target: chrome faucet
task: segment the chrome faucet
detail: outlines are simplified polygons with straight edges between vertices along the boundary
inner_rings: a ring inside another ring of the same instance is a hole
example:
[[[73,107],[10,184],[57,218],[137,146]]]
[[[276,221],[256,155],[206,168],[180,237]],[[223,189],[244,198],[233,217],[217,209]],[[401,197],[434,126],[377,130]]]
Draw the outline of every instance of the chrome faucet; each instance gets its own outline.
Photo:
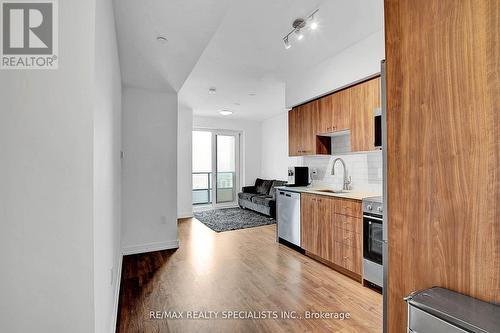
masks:
[[[331,173],[333,175],[335,175],[335,166],[337,161],[340,161],[343,168],[343,190],[349,190],[350,188],[351,181],[351,177],[347,177],[347,171],[345,163],[342,158],[336,158],[333,162]]]

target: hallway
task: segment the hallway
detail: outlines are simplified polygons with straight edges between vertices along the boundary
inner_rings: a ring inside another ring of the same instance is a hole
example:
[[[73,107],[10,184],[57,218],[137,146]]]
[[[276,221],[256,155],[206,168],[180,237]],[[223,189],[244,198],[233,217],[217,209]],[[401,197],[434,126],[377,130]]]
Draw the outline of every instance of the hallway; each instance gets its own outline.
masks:
[[[358,283],[315,261],[275,242],[275,225],[222,233],[215,233],[195,219],[179,220],[179,237],[181,244],[178,250],[162,251],[124,257],[117,332],[289,332],[322,332],[327,328],[331,332],[382,332],[382,296]],[[282,311],[295,312],[297,316],[305,316],[305,311],[318,312],[349,312],[350,318],[343,319],[247,319],[241,320],[242,316],[282,315]],[[188,311],[212,311],[212,319],[187,319]],[[223,315],[230,315],[230,311],[237,311],[238,320],[223,319]],[[184,317],[176,319],[164,319],[164,310],[172,315]],[[150,319],[151,312],[157,312],[160,319]]]

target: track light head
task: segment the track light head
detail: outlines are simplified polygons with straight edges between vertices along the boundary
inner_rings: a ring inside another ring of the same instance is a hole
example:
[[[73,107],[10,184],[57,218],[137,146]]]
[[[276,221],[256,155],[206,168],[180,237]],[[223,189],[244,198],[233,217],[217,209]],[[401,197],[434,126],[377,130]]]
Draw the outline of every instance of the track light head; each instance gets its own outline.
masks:
[[[284,43],[285,49],[290,49],[291,47],[291,43],[290,45],[289,39],[290,38],[286,37],[283,39]]]
[[[300,29],[296,29],[298,30],[295,30],[296,36],[299,41],[303,39],[304,36]]]

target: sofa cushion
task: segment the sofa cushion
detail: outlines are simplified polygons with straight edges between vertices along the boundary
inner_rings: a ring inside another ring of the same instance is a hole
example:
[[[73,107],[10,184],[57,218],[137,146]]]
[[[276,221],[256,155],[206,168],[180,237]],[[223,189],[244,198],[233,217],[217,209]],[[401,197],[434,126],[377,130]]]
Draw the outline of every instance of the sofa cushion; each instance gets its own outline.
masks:
[[[252,197],[257,196],[257,194],[253,193],[247,193],[242,192],[238,193],[238,195],[239,199],[244,200],[251,201]]]
[[[247,193],[254,193],[255,195],[256,191],[255,186],[245,186],[242,188],[242,192]]]
[[[269,195],[275,199],[276,197],[276,189],[274,188],[281,186],[283,186],[288,182],[279,180],[274,180],[272,183],[269,193]]]
[[[260,195],[252,197],[252,202],[258,205],[269,207],[270,207],[275,203],[274,199],[270,196],[266,195]]]
[[[257,178],[255,182],[255,185],[256,193],[260,194],[264,194],[266,195],[268,194],[271,187],[273,181],[271,180],[266,180],[258,178]]]

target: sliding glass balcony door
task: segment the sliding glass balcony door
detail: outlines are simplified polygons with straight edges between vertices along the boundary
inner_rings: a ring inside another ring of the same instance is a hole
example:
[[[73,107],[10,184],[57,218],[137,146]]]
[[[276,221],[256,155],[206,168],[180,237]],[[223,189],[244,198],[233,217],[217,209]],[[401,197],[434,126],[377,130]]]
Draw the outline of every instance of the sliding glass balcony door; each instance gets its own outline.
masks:
[[[236,135],[215,134],[216,144],[216,199],[216,203],[234,203],[236,199],[236,190],[235,186],[236,180]]]
[[[237,203],[237,190],[239,186],[239,144],[240,134],[236,132],[208,130],[194,130],[193,135],[193,206],[198,207],[205,207],[210,206],[214,207],[233,206]]]
[[[212,204],[212,144],[212,133],[205,131],[193,131],[192,142],[193,142],[192,151],[192,198],[194,206],[204,205],[208,205]]]

